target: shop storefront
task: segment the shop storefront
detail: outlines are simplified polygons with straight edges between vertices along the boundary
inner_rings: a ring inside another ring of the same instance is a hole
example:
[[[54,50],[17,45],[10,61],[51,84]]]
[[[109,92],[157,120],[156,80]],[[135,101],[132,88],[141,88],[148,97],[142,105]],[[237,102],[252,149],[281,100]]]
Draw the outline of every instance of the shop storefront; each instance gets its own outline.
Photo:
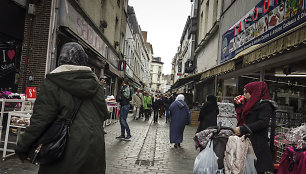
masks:
[[[116,52],[110,45],[104,37],[104,36],[95,30],[91,21],[87,19],[86,15],[82,15],[84,12],[71,4],[67,1],[61,1],[60,16],[60,31],[57,38],[57,45],[59,51],[61,46],[65,43],[69,41],[78,41],[84,48],[89,58],[89,65],[95,74],[99,77],[106,76],[106,83],[105,88],[106,95],[114,95],[117,90],[117,85],[118,77],[121,77],[121,73],[118,69],[119,60],[119,56]]]
[[[248,23],[250,24],[241,28],[245,31],[238,31],[240,26],[246,24],[244,17],[222,36],[223,40],[229,41],[227,46],[225,42],[221,51],[221,61],[232,62],[234,71],[222,74],[217,76],[217,87],[216,95],[224,102],[233,102],[233,97],[243,93],[243,86],[252,81],[265,81],[268,85],[272,99],[276,101],[279,106],[278,109],[286,111],[290,116],[291,120],[288,126],[295,126],[306,121],[306,105],[305,101],[306,95],[306,51],[305,44],[306,38],[305,7],[303,2],[295,4],[290,4],[290,0],[279,3],[275,3],[265,8],[270,8],[258,16],[259,20]],[[247,33],[250,29],[253,23],[255,28],[260,24],[261,18],[268,19],[269,24],[264,32],[259,33],[258,27],[254,32],[254,38],[248,37]],[[240,37],[237,33],[244,33],[244,42],[238,42],[237,38]],[[265,4],[261,1],[252,11],[257,13],[255,9]],[[245,51],[239,51],[242,47]],[[233,37],[230,40],[231,33]],[[252,47],[255,43],[258,45]],[[276,24],[273,20],[277,20]],[[246,16],[249,16],[249,12]]]
[[[10,0],[1,0],[0,15],[0,21],[1,25],[0,30],[0,87],[1,91],[11,91],[16,92],[17,90],[18,79],[20,68],[21,50],[24,34],[25,9]]]

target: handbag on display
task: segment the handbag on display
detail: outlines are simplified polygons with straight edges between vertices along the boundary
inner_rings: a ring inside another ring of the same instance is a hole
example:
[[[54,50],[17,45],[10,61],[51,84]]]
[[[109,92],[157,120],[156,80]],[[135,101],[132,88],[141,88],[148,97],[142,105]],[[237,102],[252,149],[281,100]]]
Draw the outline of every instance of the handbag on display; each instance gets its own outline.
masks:
[[[67,122],[55,122],[50,125],[42,134],[40,137],[34,144],[31,148],[28,155],[28,159],[31,163],[36,164],[36,163],[43,164],[49,164],[58,160],[63,156],[66,146],[69,135],[70,127],[72,123],[75,118],[78,111],[81,105],[82,101],[78,100],[77,104],[76,104],[72,113],[71,119]]]

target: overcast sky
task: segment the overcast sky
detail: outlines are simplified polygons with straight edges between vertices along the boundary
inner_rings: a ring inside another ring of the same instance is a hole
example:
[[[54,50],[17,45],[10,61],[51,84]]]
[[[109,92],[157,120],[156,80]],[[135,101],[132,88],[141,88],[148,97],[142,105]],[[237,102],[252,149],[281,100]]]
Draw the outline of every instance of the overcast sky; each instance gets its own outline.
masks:
[[[190,0],[129,0],[129,5],[134,7],[138,23],[143,31],[148,31],[148,37],[147,42],[151,43],[153,47],[154,57],[161,57],[162,62],[164,62],[163,70],[164,74],[171,74],[171,62],[176,52],[179,45],[180,40],[187,18],[190,14],[191,4]]]

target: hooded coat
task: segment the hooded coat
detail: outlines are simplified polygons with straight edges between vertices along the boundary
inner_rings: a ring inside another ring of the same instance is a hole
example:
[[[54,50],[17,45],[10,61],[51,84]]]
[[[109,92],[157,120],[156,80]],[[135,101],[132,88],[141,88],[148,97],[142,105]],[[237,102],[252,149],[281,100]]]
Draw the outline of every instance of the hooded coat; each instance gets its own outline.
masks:
[[[258,160],[255,166],[258,173],[268,171],[272,171],[274,170],[272,158],[272,154],[268,143],[269,141],[268,132],[269,126],[269,122],[272,114],[275,114],[275,110],[277,106],[275,102],[271,100],[269,93],[268,87],[266,83],[262,81],[256,81],[247,84],[244,87],[249,94],[251,95],[247,102],[241,105],[238,105],[236,109],[238,121],[238,125],[240,129],[240,133],[243,134],[251,133],[250,139],[255,153]]]
[[[39,173],[44,174],[72,174],[105,173],[106,164],[105,159],[105,148],[103,128],[103,121],[109,117],[104,97],[104,91],[96,76],[89,67],[70,65],[62,65],[46,76],[46,78],[42,83],[39,94],[34,105],[33,114],[30,121],[30,125],[17,143],[16,152],[27,154],[31,146],[40,136],[49,125],[54,121],[59,122],[70,120],[71,115],[76,103],[76,98],[82,100],[82,104],[70,128],[70,134],[64,154],[62,159],[52,164],[40,165]]]
[[[169,111],[170,109],[170,143],[181,143],[183,140],[183,135],[184,129],[186,124],[190,124],[190,111],[187,105],[183,100],[178,100],[177,98],[177,100],[173,102],[170,106]]]
[[[198,120],[200,123],[197,130],[197,133],[205,129],[206,129],[211,126],[217,126],[217,116],[219,113],[218,104],[217,106],[216,97],[213,95],[208,95],[207,97],[207,101],[203,106],[201,109],[200,114]]]

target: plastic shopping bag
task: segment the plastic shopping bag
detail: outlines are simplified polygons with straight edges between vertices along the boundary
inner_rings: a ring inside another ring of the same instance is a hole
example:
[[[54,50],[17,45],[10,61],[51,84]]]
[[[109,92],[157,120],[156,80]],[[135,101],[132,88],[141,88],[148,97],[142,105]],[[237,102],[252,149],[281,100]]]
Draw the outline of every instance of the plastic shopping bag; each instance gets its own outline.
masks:
[[[254,163],[254,156],[251,154],[247,154],[245,166],[245,172],[243,173],[248,174],[257,174],[257,173]]]
[[[196,174],[215,174],[218,169],[218,164],[217,162],[218,158],[213,150],[213,140],[212,140],[210,141],[209,141],[205,149],[199,153],[199,154],[196,158],[194,164],[194,168],[193,173]]]

